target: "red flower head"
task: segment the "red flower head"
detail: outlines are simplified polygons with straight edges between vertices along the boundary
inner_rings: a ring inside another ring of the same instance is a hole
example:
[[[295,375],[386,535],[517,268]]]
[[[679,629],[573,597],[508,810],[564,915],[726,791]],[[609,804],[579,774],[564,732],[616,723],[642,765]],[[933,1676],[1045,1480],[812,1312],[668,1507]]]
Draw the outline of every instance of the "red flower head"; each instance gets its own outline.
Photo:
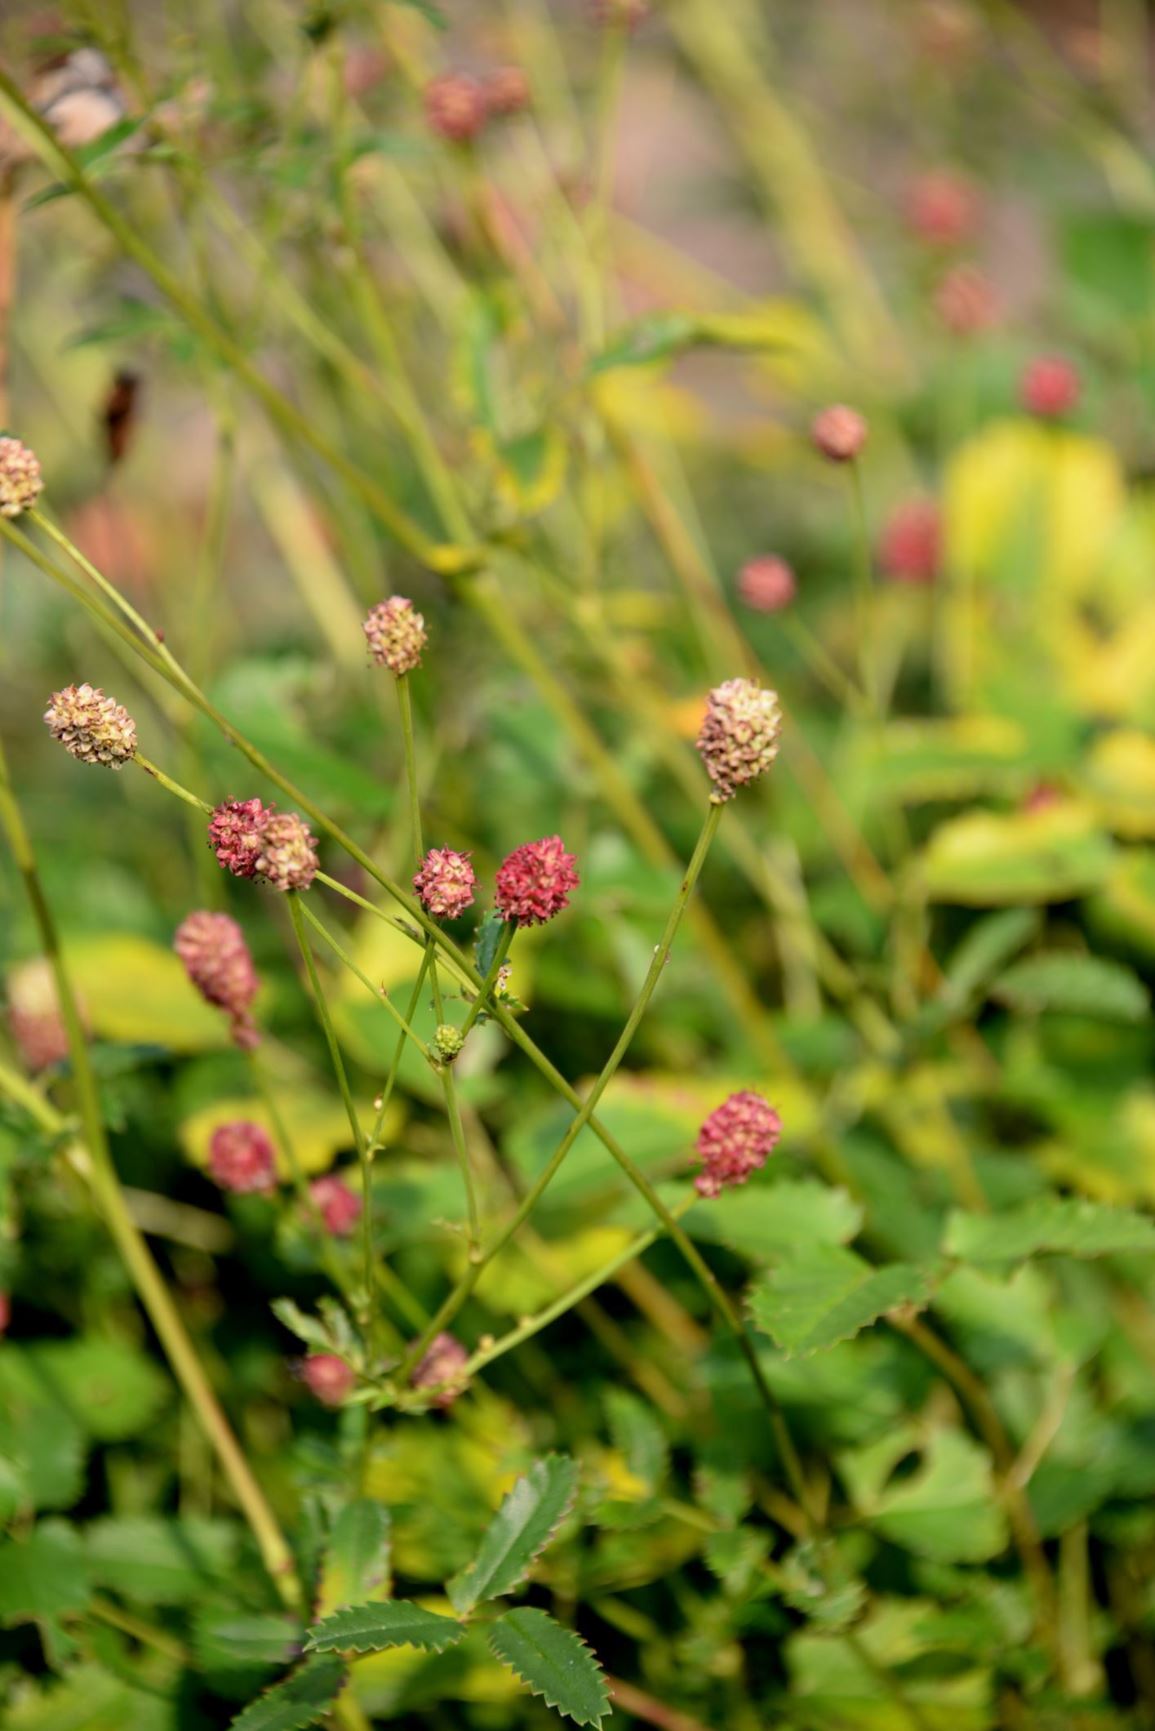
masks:
[[[787,608],[795,597],[797,586],[793,571],[785,561],[773,554],[750,559],[741,569],[738,582],[739,594],[746,605],[754,611],[773,614]]]
[[[219,1126],[213,1133],[210,1145],[209,1164],[212,1177],[222,1189],[238,1194],[271,1192],[276,1187],[276,1171],[274,1150],[268,1136],[260,1126],[248,1120],[240,1120]]]
[[[336,1407],[342,1405],[352,1391],[356,1380],[355,1372],[341,1359],[333,1354],[320,1353],[307,1356],[301,1367],[301,1376],[314,1397],[324,1405]]]
[[[933,580],[941,565],[941,519],[938,505],[930,499],[914,499],[899,505],[893,512],[883,528],[879,548],[879,562],[884,573],[895,580],[911,584],[924,584]]]
[[[233,1039],[241,1049],[251,1049],[259,1043],[259,1036],[248,1012],[259,987],[259,980],[241,929],[231,917],[223,913],[201,910],[187,916],[175,933],[174,947],[191,981],[207,1002],[228,1012],[231,1018]]]
[[[424,103],[427,122],[431,130],[446,140],[456,143],[468,142],[480,133],[487,119],[487,105],[484,89],[475,79],[464,74],[446,73],[431,80],[424,89]]]
[[[964,263],[955,266],[945,273],[935,290],[934,305],[939,318],[948,331],[957,336],[966,337],[976,335],[997,323],[1000,309],[997,296],[987,276],[976,266]]]
[[[465,912],[473,903],[476,877],[468,855],[454,850],[433,848],[428,851],[418,872],[413,879],[413,885],[426,912],[436,917],[453,919]]]
[[[1064,357],[1056,355],[1043,355],[1031,361],[1025,369],[1020,382],[1020,398],[1023,406],[1029,413],[1044,419],[1059,419],[1070,413],[1078,403],[1081,392],[1081,382],[1077,369]]]
[[[310,1185],[310,1193],[320,1212],[326,1229],[332,1236],[347,1237],[352,1233],[362,1213],[362,1199],[339,1175],[330,1173],[317,1179]]]
[[[437,1335],[412,1374],[412,1385],[417,1388],[426,1388],[439,1390],[432,1397],[433,1405],[447,1409],[464,1391],[467,1383],[462,1373],[469,1356],[465,1347],[450,1334],[443,1331]]]
[[[483,95],[488,114],[497,117],[508,117],[523,111],[530,103],[530,87],[526,74],[520,66],[508,65],[496,70],[486,78],[483,88]]]
[[[741,1091],[733,1094],[706,1118],[699,1133],[696,1148],[704,1167],[695,1180],[695,1186],[702,1197],[715,1198],[726,1188],[744,1184],[755,1170],[761,1168],[776,1145],[781,1131],[781,1121],[778,1114],[763,1097],[751,1091]]]
[[[217,806],[208,824],[209,842],[221,866],[240,878],[255,877],[264,824],[273,815],[274,807],[265,807],[259,797],[246,800],[228,800]]]
[[[855,460],[864,447],[868,433],[867,423],[862,415],[852,408],[840,403],[824,408],[814,419],[811,430],[813,442],[820,453],[830,461],[842,463]]]
[[[918,239],[929,245],[941,247],[956,247],[972,236],[978,223],[981,207],[977,191],[968,180],[950,170],[934,170],[919,176],[911,186],[907,197],[906,212],[909,226]]]
[[[498,912],[504,919],[515,919],[522,925],[545,924],[567,907],[569,895],[580,883],[575,857],[567,852],[560,837],[555,835],[521,845],[506,858],[497,871],[495,899]]]

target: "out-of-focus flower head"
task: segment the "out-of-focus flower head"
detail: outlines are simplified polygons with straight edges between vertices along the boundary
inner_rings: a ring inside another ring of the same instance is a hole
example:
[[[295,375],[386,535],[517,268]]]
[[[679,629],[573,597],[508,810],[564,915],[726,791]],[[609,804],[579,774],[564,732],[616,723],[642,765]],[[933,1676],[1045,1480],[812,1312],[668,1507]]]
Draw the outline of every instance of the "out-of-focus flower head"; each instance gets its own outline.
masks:
[[[259,1034],[249,1012],[259,987],[259,980],[241,928],[230,916],[221,912],[199,910],[188,915],[178,928],[174,938],[174,947],[191,981],[207,1002],[226,1011],[230,1015],[232,1037],[240,1049],[251,1050],[259,1043]]]
[[[463,1393],[467,1385],[464,1369],[469,1357],[467,1349],[449,1333],[442,1332],[435,1337],[412,1374],[412,1385],[417,1388],[437,1390],[432,1397],[432,1404],[442,1409],[447,1408]]]
[[[946,272],[934,291],[934,307],[941,322],[952,334],[962,337],[974,336],[996,324],[1000,316],[998,297],[989,279],[984,272],[972,263],[959,263]]]
[[[286,812],[267,815],[262,826],[255,875],[279,891],[306,890],[311,884],[320,866],[315,839],[304,820],[297,813]]]
[[[764,555],[748,560],[739,573],[738,588],[741,599],[752,611],[774,613],[785,610],[794,599],[797,591],[796,579],[793,571],[786,561],[775,555]]]
[[[704,1166],[694,1181],[700,1195],[709,1198],[717,1197],[723,1189],[744,1184],[754,1171],[762,1167],[777,1143],[781,1132],[781,1121],[777,1112],[763,1097],[752,1091],[740,1091],[731,1095],[705,1119],[695,1146]]]
[[[416,669],[421,663],[421,654],[427,643],[427,633],[423,616],[416,611],[410,599],[395,595],[373,607],[362,625],[375,664],[386,667],[399,677]]]
[[[434,133],[453,143],[465,143],[473,140],[482,130],[488,117],[488,106],[484,88],[477,80],[467,74],[448,72],[433,78],[425,87],[423,98],[427,123]]]
[[[354,1388],[357,1378],[351,1367],[334,1354],[318,1353],[307,1356],[301,1366],[301,1377],[315,1398],[324,1405],[334,1407],[342,1405]]]
[[[362,1213],[362,1199],[337,1173],[328,1173],[314,1180],[310,1186],[310,1194],[320,1213],[326,1230],[335,1237],[346,1237],[352,1233]]]
[[[812,423],[811,436],[816,449],[830,461],[841,463],[855,461],[865,445],[868,433],[867,423],[859,412],[844,404],[833,404],[820,411]]]
[[[931,582],[940,570],[942,553],[941,515],[937,504],[932,499],[916,498],[902,503],[891,513],[882,530],[879,545],[879,563],[884,574],[898,581],[917,585]]]
[[[711,801],[722,804],[735,796],[736,792],[768,771],[777,754],[781,735],[782,717],[777,693],[742,677],[724,682],[708,694],[707,709],[696,744],[713,786]]]
[[[1020,381],[1020,397],[1023,407],[1031,414],[1042,419],[1060,419],[1071,413],[1077,405],[1081,394],[1081,379],[1075,366],[1062,355],[1037,356],[1025,368]]]
[[[212,1177],[221,1188],[235,1194],[261,1193],[268,1194],[276,1188],[276,1166],[274,1149],[268,1136],[261,1126],[249,1120],[236,1120],[217,1127],[210,1140],[209,1167]]]
[[[982,211],[978,191],[967,178],[949,169],[936,169],[919,175],[910,186],[906,200],[906,215],[909,226],[918,239],[927,245],[943,248],[957,247],[973,237]]]

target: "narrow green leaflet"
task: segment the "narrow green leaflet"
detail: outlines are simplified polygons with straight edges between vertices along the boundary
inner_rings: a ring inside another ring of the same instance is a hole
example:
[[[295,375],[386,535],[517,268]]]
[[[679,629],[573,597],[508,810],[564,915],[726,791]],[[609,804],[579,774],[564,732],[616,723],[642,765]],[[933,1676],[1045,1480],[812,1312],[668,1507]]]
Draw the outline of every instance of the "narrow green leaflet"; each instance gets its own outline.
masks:
[[[956,1002],[964,1001],[1039,932],[1041,920],[1038,910],[1031,908],[1012,908],[995,912],[977,921],[955,949],[947,966],[942,995]]]
[[[1147,989],[1132,970],[1117,962],[1088,954],[1055,952],[1026,958],[1006,970],[990,987],[993,998],[1027,1014],[1051,1011],[1129,1022],[1142,1021],[1151,1009]]]
[[[291,1676],[264,1693],[231,1722],[229,1731],[304,1731],[324,1716],[344,1686],[347,1669],[338,1658],[317,1658],[309,1661]]]
[[[357,1499],[341,1511],[334,1524],[322,1567],[317,1616],[324,1619],[341,1607],[387,1597],[390,1589],[390,1518],[385,1506],[369,1499]]]
[[[318,1652],[346,1651],[373,1652],[401,1646],[412,1646],[437,1653],[460,1640],[466,1632],[464,1626],[455,1619],[431,1612],[412,1602],[403,1600],[350,1607],[324,1619],[310,1630],[306,1644],[310,1650]]]
[[[912,1264],[897,1263],[876,1269],[842,1246],[816,1244],[764,1275],[752,1290],[749,1303],[753,1320],[788,1355],[811,1353],[849,1339],[897,1305],[925,1306],[930,1296],[929,1269]]]
[[[547,1704],[580,1725],[599,1726],[611,1709],[605,1677],[592,1651],[574,1632],[565,1629],[544,1611],[520,1607],[506,1613],[492,1627],[487,1638],[493,1655],[511,1668],[536,1696],[542,1696]]]
[[[535,1462],[529,1472],[518,1479],[484,1535],[475,1560],[448,1583],[447,1593],[458,1614],[467,1614],[479,1601],[505,1594],[522,1581],[535,1558],[541,1553],[574,1503],[579,1473],[575,1461],[554,1454]]]
[[[1014,1262],[1044,1251],[1091,1258],[1110,1253],[1155,1251],[1155,1220],[1136,1212],[1079,1199],[1043,1197],[1018,1209],[997,1215],[981,1215],[955,1211],[950,1215],[943,1243],[944,1253],[961,1261],[984,1263]]]

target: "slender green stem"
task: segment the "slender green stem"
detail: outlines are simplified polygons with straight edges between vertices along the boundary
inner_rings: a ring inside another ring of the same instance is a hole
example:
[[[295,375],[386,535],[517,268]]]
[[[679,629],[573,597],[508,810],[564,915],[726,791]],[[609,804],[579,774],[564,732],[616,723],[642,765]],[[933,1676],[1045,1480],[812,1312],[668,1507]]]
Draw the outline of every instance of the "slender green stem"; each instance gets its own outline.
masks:
[[[371,1212],[371,1167],[366,1136],[353,1100],[343,1058],[306,929],[306,912],[298,891],[290,891],[287,898],[294,932],[309,981],[315,1005],[329,1051],[335,1077],[348,1119],[361,1170],[363,1195],[363,1221]],[[363,1237],[363,1269],[365,1310],[362,1319],[368,1329],[373,1325],[374,1263],[371,1231],[365,1231]]]
[[[583,1128],[590,1122],[597,1105],[621,1063],[644,1016],[669,957],[672,944],[718,826],[723,807],[711,803],[696,846],[635,1004],[611,1053],[556,1149],[508,1222],[480,1256],[468,1268],[455,1289],[447,1297],[428,1328],[402,1364],[398,1374],[403,1379],[423,1355],[435,1335],[447,1326],[471,1293],[485,1267],[495,1258],[528,1218],[556,1174]],[[641,1175],[631,1161],[624,1168],[636,1186]],[[669,1210],[662,1204],[665,1225],[670,1226]]]
[[[404,1027],[399,1035],[386,1079],[381,1091],[376,1115],[369,1141],[369,1149],[372,1157],[381,1145],[381,1138],[385,1119],[395,1086],[406,1039],[410,1036]],[[421,962],[404,1018],[407,1027],[412,1023],[418,1007],[425,976],[429,963],[429,952],[427,948],[423,953]]]
[[[388,1013],[399,1028],[401,1041],[409,1038],[427,1061],[432,1062],[432,1054],[415,1030],[410,1019],[413,1010],[403,1016],[383,988],[376,986],[339,941],[307,904],[298,904],[303,916],[343,964],[366,988]]]
[[[213,807],[170,777],[138,750],[133,759],[134,763],[163,787],[187,805],[204,813],[212,813]]]
[[[213,1391],[175,1304],[142,1235],[131,1217],[106,1137],[97,1083],[80,1015],[53,916],[42,887],[29,835],[10,783],[5,755],[0,747],[0,819],[28,895],[44,949],[53,971],[61,1016],[65,1026],[86,1152],[85,1176],[180,1385],[213,1448],[240,1507],[250,1525],[268,1571],[284,1603],[295,1608],[302,1599],[293,1555]]]
[[[875,595],[869,529],[867,520],[864,488],[859,461],[853,459],[848,466],[853,508],[854,532],[854,571],[857,601],[860,678],[868,707],[876,722],[881,721],[881,703],[875,627]]]
[[[420,866],[424,853],[419,786],[417,778],[412,702],[408,674],[402,674],[395,679],[403,743],[410,816],[410,835],[412,851],[416,864]]]

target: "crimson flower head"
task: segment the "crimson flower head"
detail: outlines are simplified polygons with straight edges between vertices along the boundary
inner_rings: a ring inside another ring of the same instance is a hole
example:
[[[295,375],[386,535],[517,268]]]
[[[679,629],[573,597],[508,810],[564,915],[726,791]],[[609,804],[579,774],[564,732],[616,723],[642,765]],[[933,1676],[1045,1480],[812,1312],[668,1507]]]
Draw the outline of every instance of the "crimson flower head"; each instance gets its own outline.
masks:
[[[531,95],[529,82],[523,69],[516,65],[506,65],[496,69],[486,79],[482,90],[488,115],[504,118],[514,115],[524,110],[529,104]]]
[[[738,583],[739,593],[744,603],[753,611],[767,613],[779,612],[788,607],[795,597],[797,585],[793,570],[783,559],[774,555],[765,555],[750,560],[740,570]]]
[[[994,325],[998,319],[1000,310],[998,298],[988,277],[976,265],[964,263],[954,266],[944,274],[934,293],[934,307],[939,319],[947,330],[959,337],[974,336]]]
[[[315,839],[304,820],[298,814],[289,812],[267,814],[260,830],[260,844],[254,874],[279,891],[304,890],[310,886],[319,866]]]
[[[324,1405],[336,1407],[342,1405],[352,1391],[357,1378],[351,1367],[334,1354],[318,1353],[307,1356],[301,1366],[300,1373],[304,1382],[316,1399]]]
[[[1024,408],[1030,413],[1042,419],[1059,419],[1071,412],[1077,405],[1081,392],[1081,381],[1077,370],[1069,360],[1059,355],[1043,355],[1032,360],[1024,370],[1020,384],[1020,397]]]
[[[421,867],[413,879],[413,885],[426,912],[438,918],[457,918],[473,904],[476,877],[468,854],[445,848],[432,848],[426,854]]]
[[[978,193],[970,181],[951,170],[939,169],[922,174],[912,183],[907,196],[906,214],[910,228],[917,238],[929,246],[955,247],[970,238],[976,229],[981,209]]]
[[[370,610],[362,626],[373,660],[377,666],[385,666],[398,677],[414,670],[420,665],[422,652],[428,640],[424,618],[407,598],[393,595]]]
[[[559,835],[520,845],[504,860],[496,875],[495,900],[498,913],[505,919],[515,919],[522,925],[544,924],[568,907],[569,893],[581,884],[575,857],[567,852]]]
[[[352,1233],[362,1213],[362,1199],[338,1174],[330,1173],[316,1179],[310,1186],[310,1194],[321,1214],[325,1229],[335,1237],[347,1237]]]
[[[271,1192],[276,1187],[276,1167],[274,1149],[266,1132],[258,1125],[248,1120],[239,1120],[219,1126],[212,1135],[209,1154],[209,1166],[213,1178],[222,1189],[238,1194]]]
[[[830,461],[841,463],[853,461],[864,447],[868,433],[867,423],[859,412],[844,404],[834,404],[822,410],[814,419],[811,430],[813,442],[818,451]]]
[[[259,985],[258,977],[241,929],[230,916],[219,912],[201,910],[188,915],[178,928],[174,938],[174,948],[184,966],[190,980],[208,1003],[226,1011],[231,1019],[232,1038],[241,1049],[252,1050],[259,1042],[259,1035],[249,1013]]]
[[[782,722],[781,710],[776,692],[745,678],[734,678],[709,692],[706,711],[696,744],[712,784],[711,803],[722,804],[734,797],[738,790],[768,771],[778,753]]]
[[[723,1189],[744,1184],[755,1170],[761,1168],[776,1145],[781,1131],[781,1118],[763,1097],[751,1091],[740,1091],[731,1095],[706,1118],[699,1132],[696,1148],[704,1167],[695,1180],[695,1187],[701,1196],[715,1199]]]
[[[938,505],[930,499],[912,499],[898,506],[888,519],[882,531],[879,547],[879,561],[884,574],[898,581],[916,585],[932,582],[940,569],[942,545],[941,520]]]
[[[274,807],[266,807],[258,797],[245,800],[228,800],[217,806],[208,823],[208,838],[219,864],[238,878],[251,878],[255,876],[261,848],[261,837],[264,824],[273,814]]]
[[[443,1332],[435,1336],[427,1351],[414,1370],[411,1378],[413,1387],[438,1390],[432,1397],[433,1404],[442,1409],[450,1407],[467,1386],[463,1371],[469,1357],[467,1349],[450,1334]]]
[[[465,74],[449,72],[434,78],[424,88],[424,104],[427,123],[433,132],[453,143],[465,143],[476,137],[484,127],[488,114],[485,90],[477,80]]]

